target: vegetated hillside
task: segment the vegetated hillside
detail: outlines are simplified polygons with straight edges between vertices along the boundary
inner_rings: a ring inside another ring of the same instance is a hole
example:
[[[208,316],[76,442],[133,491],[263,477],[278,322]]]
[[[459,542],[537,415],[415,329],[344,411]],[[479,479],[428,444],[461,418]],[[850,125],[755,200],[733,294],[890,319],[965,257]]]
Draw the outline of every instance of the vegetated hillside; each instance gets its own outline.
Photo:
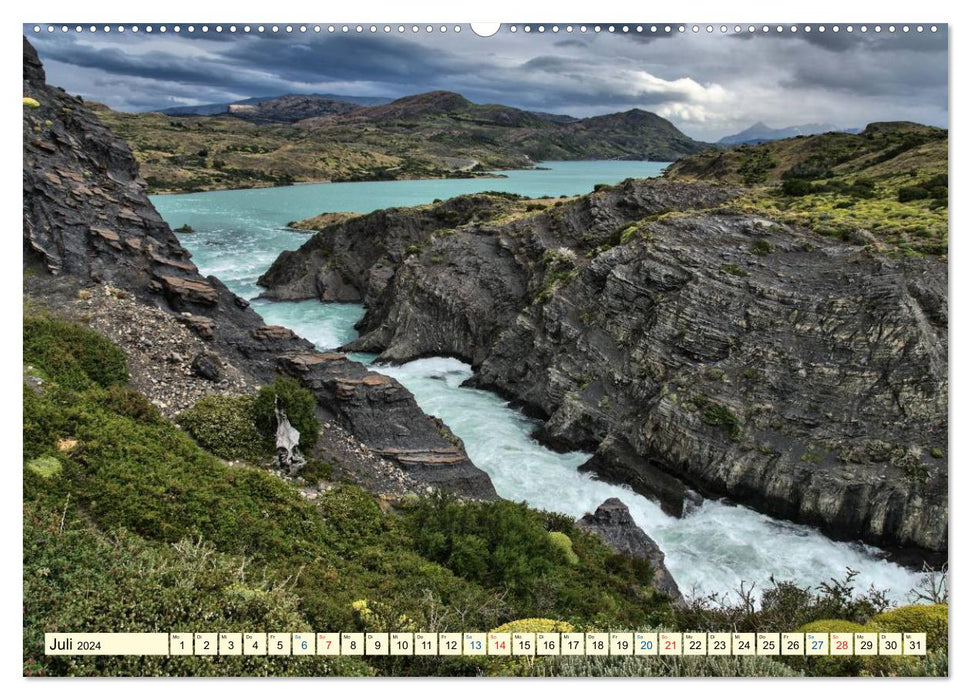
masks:
[[[125,114],[97,106],[99,117],[130,144],[151,191],[187,191],[267,186],[310,181],[384,180],[447,177],[473,177],[485,170],[530,167],[539,160],[634,159],[666,161],[701,151],[705,145],[692,140],[659,116],[639,110],[585,119],[531,112],[501,105],[476,105],[456,93],[434,92],[335,114],[318,104],[288,98],[252,106],[239,106],[235,116],[171,116],[159,114]],[[326,114],[287,124],[261,122],[289,121],[298,113],[310,114],[316,104]]]
[[[818,526],[837,537],[918,549],[920,557],[940,561],[947,549],[947,265],[938,256],[903,256],[863,241],[842,241],[737,205],[752,192],[741,186],[673,180],[629,180],[582,197],[541,205],[497,194],[471,195],[417,208],[382,210],[329,225],[295,251],[283,253],[260,280],[272,298],[362,301],[369,308],[349,349],[380,354],[378,361],[403,362],[433,354],[461,357],[473,365],[476,385],[515,399],[545,421],[539,437],[556,448],[597,450],[588,468],[656,499],[672,513],[682,512],[686,485],[714,496],[727,496],[774,515]]]
[[[859,134],[829,133],[703,153],[675,162],[665,174],[670,178],[686,178],[748,185],[750,189],[733,204],[739,211],[761,212],[782,221],[808,226],[818,233],[848,240],[866,241],[901,254],[946,254],[948,230],[948,132],[943,129],[906,122],[871,123]]]
[[[511,502],[463,503],[443,495],[379,500],[355,486],[332,483],[312,501],[297,484],[247,462],[226,462],[205,451],[128,385],[124,354],[87,328],[59,320],[29,305],[25,310],[23,521],[23,673],[28,676],[262,676],[696,675],[717,676],[865,675],[947,675],[947,605],[912,606],[890,611],[877,594],[857,592],[851,577],[813,592],[782,582],[769,587],[759,612],[745,605],[716,607],[704,599],[676,609],[650,585],[654,571],[645,561],[614,553],[601,538],[564,516],[539,512]],[[470,656],[47,656],[43,649],[45,631],[97,632],[461,632],[473,630],[548,632],[666,629],[700,631],[786,629],[808,624],[816,631],[852,627],[859,631],[927,631],[928,657],[823,659],[789,658],[640,658],[573,659]]]
[[[25,319],[24,450],[24,672],[30,674],[79,675],[266,675],[475,674],[490,670],[482,659],[332,659],[323,657],[268,659],[97,657],[77,658],[44,656],[43,632],[200,631],[443,631],[488,630],[517,618],[548,617],[581,627],[645,627],[671,620],[667,598],[653,590],[650,564],[613,553],[600,538],[577,527],[570,518],[503,501],[464,504],[446,496],[379,500],[355,486],[332,483],[310,501],[296,483],[269,472],[255,455],[228,463],[203,450],[190,436],[165,419],[145,397],[129,388],[125,355],[93,331],[28,307]],[[229,425],[225,413],[212,415],[198,439],[220,450],[245,445],[248,432],[259,435],[259,399],[252,419],[239,402]]]
[[[318,116],[332,114],[343,114],[359,109],[362,105],[351,102],[308,95],[287,95],[252,104],[231,104],[227,106],[227,114],[257,124],[265,124],[280,123],[287,124]]]
[[[313,116],[345,112],[363,106],[388,103],[390,98],[340,95],[334,94],[289,94],[272,97],[254,97],[231,102],[181,106],[147,111],[174,116],[209,116],[223,114],[229,114],[253,121],[259,121],[289,123]]]

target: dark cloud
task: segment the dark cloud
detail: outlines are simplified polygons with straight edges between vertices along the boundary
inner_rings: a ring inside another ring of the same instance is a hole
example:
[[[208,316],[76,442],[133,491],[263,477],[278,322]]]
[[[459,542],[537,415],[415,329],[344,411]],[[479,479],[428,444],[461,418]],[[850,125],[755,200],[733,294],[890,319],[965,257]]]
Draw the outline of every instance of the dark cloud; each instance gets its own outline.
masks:
[[[410,84],[431,79],[447,79],[456,74],[477,69],[480,64],[462,56],[453,54],[408,40],[392,40],[370,35],[342,35],[306,38],[289,36],[263,42],[258,48],[258,64],[260,69],[301,82],[314,83],[323,80],[364,80],[384,82],[399,82],[403,80]],[[221,54],[225,60],[236,66],[252,66],[254,62],[254,48],[241,41]]]
[[[37,41],[37,50],[43,61],[50,60],[80,68],[96,69],[110,76],[123,76],[176,83],[192,86],[218,86],[225,90],[253,90],[257,94],[286,88],[289,82],[269,76],[257,77],[228,70],[225,62],[202,60],[190,53],[156,50],[138,53],[124,50],[122,45],[94,47],[71,35],[60,37],[56,36]]]
[[[472,100],[582,116],[639,108],[658,112],[694,137],[711,140],[761,121],[777,126],[825,121],[845,128],[892,117],[944,125],[947,121],[947,26],[936,32],[809,32],[799,31],[739,33],[648,32],[554,32],[531,25],[532,32],[503,30],[489,40],[466,33],[285,33],[277,33],[194,31],[148,33],[144,24],[138,33],[33,33],[28,25],[24,30],[38,50],[52,82],[118,109],[138,111],[176,105],[230,101],[246,97],[315,92],[396,97],[438,89],[456,90]]]
[[[897,52],[904,51],[927,52],[941,52],[947,50],[947,26],[940,26],[936,32],[927,31],[919,32],[912,30],[906,33],[898,29],[892,33],[883,28],[881,32],[872,31],[861,32],[858,27],[852,32],[847,32],[845,26],[841,24],[839,32],[834,32],[831,25],[821,25],[827,28],[822,32],[818,31],[819,24],[811,25],[795,25],[796,31],[792,31],[793,25],[770,25],[770,32],[763,32],[759,24],[756,32],[750,32],[746,29],[738,33],[732,33],[727,36],[734,40],[748,41],[757,40],[779,42],[800,42],[832,52],[871,52],[876,51]],[[810,26],[813,31],[805,32],[805,26]],[[781,33],[775,29],[779,26],[784,27]]]
[[[843,30],[836,32],[829,30],[821,33],[816,31],[807,33],[801,32],[797,35],[803,42],[832,51],[843,52],[878,51],[887,52],[905,51],[934,53],[947,51],[947,32],[945,27],[935,32],[925,31],[920,33],[913,30],[909,32],[896,31],[892,33],[886,31],[850,32]]]
[[[681,23],[674,23],[657,26],[657,31],[651,32],[649,28],[645,26],[643,32],[634,32],[622,33],[618,36],[633,40],[639,43],[647,43],[663,39],[672,39],[683,35],[675,29]],[[669,26],[673,29],[669,32],[662,31],[664,26]]]

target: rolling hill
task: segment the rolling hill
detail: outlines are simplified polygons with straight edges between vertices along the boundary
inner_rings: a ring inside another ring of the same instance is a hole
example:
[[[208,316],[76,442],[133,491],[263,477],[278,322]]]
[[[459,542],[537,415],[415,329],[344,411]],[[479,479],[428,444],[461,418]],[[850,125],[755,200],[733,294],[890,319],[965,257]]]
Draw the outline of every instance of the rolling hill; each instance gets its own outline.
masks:
[[[129,143],[153,192],[178,192],[280,185],[296,182],[382,180],[446,177],[472,177],[492,169],[531,168],[537,161],[602,159],[671,161],[701,151],[707,146],[684,135],[674,125],[653,113],[637,110],[582,119],[523,110],[508,106],[476,104],[455,93],[440,91],[402,98],[393,102],[351,109],[346,103],[293,96],[233,107],[231,113],[206,116],[175,116],[158,113],[128,114],[93,105],[102,121]]]

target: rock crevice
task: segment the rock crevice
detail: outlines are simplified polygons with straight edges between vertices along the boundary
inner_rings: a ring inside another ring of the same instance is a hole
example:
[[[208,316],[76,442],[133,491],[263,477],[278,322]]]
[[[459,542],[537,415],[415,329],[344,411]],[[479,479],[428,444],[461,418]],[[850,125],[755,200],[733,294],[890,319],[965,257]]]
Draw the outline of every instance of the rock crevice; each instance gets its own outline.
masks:
[[[537,435],[552,448],[597,450],[587,468],[611,480],[626,482],[677,515],[696,493],[730,498],[772,515],[818,526],[831,536],[909,550],[921,558],[940,561],[947,552],[947,267],[941,259],[890,257],[868,246],[819,236],[809,230],[722,207],[739,188],[672,181],[627,181],[573,200],[488,221],[464,216],[470,205],[462,198],[411,211],[395,210],[393,227],[382,211],[325,228],[298,251],[281,257],[262,280],[269,295],[304,284],[306,293],[327,300],[331,288],[305,285],[323,269],[334,272],[369,308],[349,349],[380,352],[380,359],[398,363],[430,355],[449,355],[469,360],[476,371],[471,383],[511,398],[544,421]],[[454,226],[446,230],[427,221],[448,219],[454,201]],[[367,240],[370,258],[355,251]]]

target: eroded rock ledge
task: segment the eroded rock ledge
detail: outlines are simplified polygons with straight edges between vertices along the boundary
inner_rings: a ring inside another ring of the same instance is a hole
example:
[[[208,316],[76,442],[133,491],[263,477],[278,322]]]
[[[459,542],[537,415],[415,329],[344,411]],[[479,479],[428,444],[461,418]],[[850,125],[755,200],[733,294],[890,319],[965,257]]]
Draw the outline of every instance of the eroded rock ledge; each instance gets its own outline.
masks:
[[[423,208],[377,212],[325,228],[298,251],[282,255],[261,280],[269,296],[363,301],[369,309],[350,349],[380,352],[380,360],[402,362],[427,355],[450,355],[473,363],[475,385],[497,391],[545,420],[538,436],[553,448],[598,450],[588,467],[611,479],[625,481],[677,514],[693,489],[707,496],[726,496],[769,514],[813,525],[840,539],[860,539],[889,548],[912,548],[918,558],[941,561],[947,548],[947,270],[941,259],[890,258],[862,245],[820,237],[808,230],[718,208],[740,190],[705,184],[662,181],[628,181],[540,211],[514,212],[497,196],[462,197]]]

